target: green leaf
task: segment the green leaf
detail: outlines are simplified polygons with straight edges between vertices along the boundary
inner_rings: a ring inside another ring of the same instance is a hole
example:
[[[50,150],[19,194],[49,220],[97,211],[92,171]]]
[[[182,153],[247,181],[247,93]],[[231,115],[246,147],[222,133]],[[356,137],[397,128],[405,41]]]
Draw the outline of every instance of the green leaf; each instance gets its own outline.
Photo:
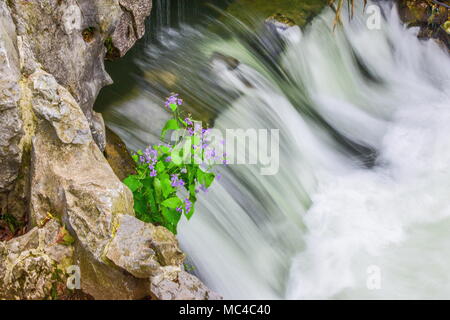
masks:
[[[182,205],[182,201],[177,197],[172,197],[165,200],[160,204],[163,206],[169,208],[174,209],[181,206]]]
[[[178,123],[175,119],[171,119],[167,121],[164,127],[161,132],[161,139],[162,141],[165,137],[166,132],[169,130],[175,130],[179,129],[179,127]]]
[[[164,173],[158,176],[161,182],[161,186],[163,194],[164,199],[165,198],[167,197],[175,191],[175,190],[171,185],[171,181],[169,175],[166,173]]]
[[[163,163],[160,161],[158,161],[155,167],[157,172],[159,173],[163,173],[165,171],[165,167]]]
[[[163,225],[172,232],[172,233],[177,234],[177,225],[181,217],[181,213],[176,211],[175,209],[162,208],[162,214],[166,221]]]
[[[147,178],[143,180],[142,180],[145,190],[143,194],[145,198],[148,205],[150,205],[150,209],[152,213],[154,213],[158,212],[158,207],[157,209],[156,201],[154,195],[154,185],[153,178]]]
[[[176,209],[167,208],[163,208],[162,212],[164,217],[169,223],[174,224],[176,225],[179,221],[181,217],[181,213],[175,210]]]
[[[154,187],[157,201],[160,202],[162,197],[162,188],[160,179],[156,177],[154,180]]]
[[[196,188],[195,184],[190,184],[188,188],[190,196],[191,202],[193,198],[194,200],[196,200],[196,191],[195,193]]]
[[[192,145],[198,145],[196,146],[200,145],[201,141],[199,136],[196,135],[191,137],[192,141],[191,139]]]
[[[124,179],[123,183],[127,186],[128,186],[130,190],[134,193],[137,190],[142,187],[142,184],[139,179],[134,175],[132,175]]]
[[[163,154],[167,154],[170,150],[170,148],[168,146],[162,145],[158,147],[160,148],[159,149]]]
[[[141,196],[135,196],[134,203],[134,209],[139,219],[147,214],[147,202],[145,198]]]
[[[154,213],[158,212],[158,208],[157,207],[156,202],[153,191],[152,191],[147,194],[147,198],[151,208],[151,211]]]
[[[199,182],[199,183],[203,185],[207,188],[209,188],[215,178],[215,174],[213,173],[208,173],[201,170],[197,170],[197,179]]]
[[[188,171],[188,180],[189,184],[191,184],[193,183],[197,173],[197,167],[192,165],[186,168]]]
[[[173,112],[175,112],[177,109],[178,108],[176,104],[170,104],[170,107]]]

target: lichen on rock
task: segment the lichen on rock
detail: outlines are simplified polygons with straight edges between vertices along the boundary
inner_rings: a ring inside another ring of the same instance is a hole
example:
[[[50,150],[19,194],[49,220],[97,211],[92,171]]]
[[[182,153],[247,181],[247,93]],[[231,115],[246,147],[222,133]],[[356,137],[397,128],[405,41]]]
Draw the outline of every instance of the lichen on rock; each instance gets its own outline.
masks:
[[[59,222],[55,220],[51,220],[41,228],[35,227],[26,234],[20,237],[11,240],[7,242],[0,242],[0,272],[2,276],[0,278],[0,299],[48,299],[52,298],[52,290],[59,282],[64,284],[65,278],[65,267],[70,264],[73,254],[73,247],[57,243],[57,236],[61,226]],[[61,277],[55,277],[56,273],[64,275]]]

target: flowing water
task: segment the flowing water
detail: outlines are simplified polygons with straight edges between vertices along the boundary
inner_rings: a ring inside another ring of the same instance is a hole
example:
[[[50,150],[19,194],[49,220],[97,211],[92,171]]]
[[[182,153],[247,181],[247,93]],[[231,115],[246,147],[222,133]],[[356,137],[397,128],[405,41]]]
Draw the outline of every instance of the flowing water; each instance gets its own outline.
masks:
[[[231,19],[222,33],[206,28],[184,26],[161,31],[162,44],[147,46],[145,55],[136,62],[141,70],[141,84],[125,99],[105,110],[106,123],[123,137],[130,148],[135,149],[156,141],[163,122],[168,116],[160,106],[163,98],[172,90],[182,94],[194,114],[209,120],[217,128],[259,128],[280,130],[280,169],[276,175],[262,176],[257,165],[233,165],[218,168],[223,176],[206,194],[202,194],[194,217],[180,226],[179,239],[196,273],[207,285],[227,298],[246,299],[268,299],[425,298],[448,298],[450,294],[450,62],[448,54],[432,41],[422,42],[416,39],[417,30],[404,28],[390,2],[383,2],[383,16],[380,30],[369,30],[366,26],[367,15],[358,7],[352,22],[344,18],[344,29],[331,30],[332,12],[327,9],[304,30],[292,29],[287,35],[277,36],[267,28],[246,29]],[[368,280],[375,273],[380,275],[379,287],[368,286]],[[230,68],[230,59],[221,55],[232,56],[241,62],[236,68]]]

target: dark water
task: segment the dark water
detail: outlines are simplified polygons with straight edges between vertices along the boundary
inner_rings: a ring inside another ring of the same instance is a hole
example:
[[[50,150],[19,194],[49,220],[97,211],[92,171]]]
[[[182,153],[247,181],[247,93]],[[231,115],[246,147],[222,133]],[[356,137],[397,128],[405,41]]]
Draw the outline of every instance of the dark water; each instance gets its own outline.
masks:
[[[146,22],[146,33],[124,57],[116,61],[106,61],[105,66],[107,71],[115,83],[102,89],[95,103],[94,109],[99,112],[106,110],[112,104],[126,98],[134,90],[138,89],[142,83],[143,71],[137,63],[144,58],[144,50],[153,46],[158,47],[163,40],[161,34],[170,28],[178,29],[182,26],[189,26],[194,28],[197,26],[206,26],[214,21],[220,14],[220,10],[226,9],[228,5],[233,1],[230,0],[153,0],[153,6],[151,15]]]

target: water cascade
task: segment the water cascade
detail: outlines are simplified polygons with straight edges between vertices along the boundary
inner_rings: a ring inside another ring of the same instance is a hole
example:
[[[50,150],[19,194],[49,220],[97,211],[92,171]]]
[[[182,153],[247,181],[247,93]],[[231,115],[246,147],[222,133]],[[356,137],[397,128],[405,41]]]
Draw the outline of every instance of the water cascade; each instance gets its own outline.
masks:
[[[176,29],[163,28],[161,46],[147,46],[145,56],[136,61],[143,72],[141,89],[131,97],[110,107],[104,114],[108,125],[122,136],[132,150],[157,141],[158,132],[167,116],[162,109],[162,99],[171,91],[180,92],[193,112],[206,119],[217,128],[280,129],[279,170],[275,175],[260,175],[260,165],[231,165],[218,168],[222,176],[201,199],[193,219],[180,225],[179,239],[196,273],[207,285],[227,298],[246,299],[375,298],[448,298],[450,294],[450,201],[450,60],[446,52],[432,41],[418,41],[415,29],[405,29],[391,4],[383,2],[380,30],[370,30],[366,25],[368,15],[358,6],[352,21],[343,16],[343,28],[332,29],[333,12],[327,9],[302,31],[295,29],[287,36],[273,35],[270,28],[236,30],[239,22],[231,20],[224,35],[207,28],[193,28],[186,25]],[[380,287],[372,288],[368,283],[373,272],[380,275]],[[155,74],[164,75],[155,84]]]

